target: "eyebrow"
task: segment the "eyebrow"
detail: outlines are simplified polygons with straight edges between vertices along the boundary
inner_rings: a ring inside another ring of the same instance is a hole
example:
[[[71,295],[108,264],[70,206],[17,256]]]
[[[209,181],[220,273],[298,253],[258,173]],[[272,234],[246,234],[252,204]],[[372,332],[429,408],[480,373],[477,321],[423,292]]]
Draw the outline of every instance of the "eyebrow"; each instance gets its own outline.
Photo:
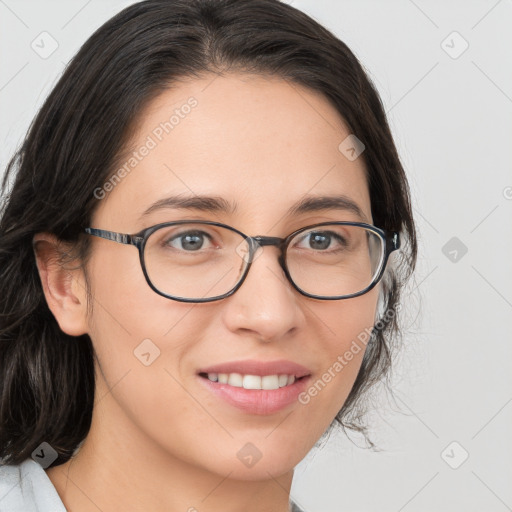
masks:
[[[183,209],[211,213],[215,213],[234,214],[238,208],[238,204],[233,202],[228,201],[222,197],[198,195],[190,196],[177,195],[164,198],[159,200],[152,204],[140,215],[140,220],[155,211],[163,209]],[[310,196],[303,198],[289,208],[284,216],[291,216],[320,211],[325,210],[338,210],[352,212],[366,223],[368,220],[362,209],[355,201],[344,195],[330,195],[326,196]]]

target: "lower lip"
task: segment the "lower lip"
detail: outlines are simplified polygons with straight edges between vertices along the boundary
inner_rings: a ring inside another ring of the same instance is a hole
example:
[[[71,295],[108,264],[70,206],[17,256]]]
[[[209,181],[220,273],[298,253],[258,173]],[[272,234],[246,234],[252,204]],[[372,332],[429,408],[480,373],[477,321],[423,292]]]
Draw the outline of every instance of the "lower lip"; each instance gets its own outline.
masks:
[[[272,414],[282,410],[298,400],[298,395],[306,389],[311,376],[306,376],[294,382],[294,383],[275,390],[262,390],[246,389],[242,387],[236,387],[211,381],[207,378],[202,377],[198,375],[199,379],[207,388],[233,406],[247,413],[253,414],[266,415]]]

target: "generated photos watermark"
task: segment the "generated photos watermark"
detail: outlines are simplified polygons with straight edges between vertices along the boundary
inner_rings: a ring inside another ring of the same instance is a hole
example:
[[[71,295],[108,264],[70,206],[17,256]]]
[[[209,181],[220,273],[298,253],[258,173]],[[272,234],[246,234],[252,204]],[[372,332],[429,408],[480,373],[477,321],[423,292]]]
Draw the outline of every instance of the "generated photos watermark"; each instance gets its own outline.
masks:
[[[372,328],[367,327],[357,335],[357,339],[352,340],[350,346],[343,354],[339,355],[336,359],[322,375],[319,379],[306,390],[299,394],[298,401],[303,405],[307,405],[310,401],[312,397],[317,396],[319,392],[323,390],[349,363],[362,349],[363,351],[371,338],[373,330],[382,330],[385,326],[401,309],[401,304],[397,304],[395,308],[391,308],[386,311],[382,318],[378,320]]]
[[[194,97],[190,97],[187,101],[178,108],[175,108],[172,115],[166,120],[158,124],[147,137],[144,143],[136,150],[131,155],[119,169],[100,187],[95,188],[93,192],[94,197],[99,200],[105,198],[108,192],[110,192],[154,149],[157,147],[158,143],[186,118],[191,112],[193,108],[197,107],[199,101]]]

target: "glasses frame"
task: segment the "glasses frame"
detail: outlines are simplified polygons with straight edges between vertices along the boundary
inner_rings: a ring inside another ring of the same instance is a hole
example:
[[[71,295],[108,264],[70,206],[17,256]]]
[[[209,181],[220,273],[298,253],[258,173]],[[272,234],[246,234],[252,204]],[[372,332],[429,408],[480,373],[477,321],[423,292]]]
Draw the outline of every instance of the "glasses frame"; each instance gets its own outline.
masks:
[[[196,220],[192,219],[161,223],[144,229],[134,234],[127,234],[89,227],[83,229],[87,234],[127,245],[132,245],[138,248],[141,267],[146,280],[151,289],[161,296],[182,302],[196,303],[213,302],[233,295],[241,286],[245,280],[252,264],[254,255],[259,247],[268,246],[277,246],[280,251],[278,261],[288,280],[297,291],[307,297],[323,300],[341,300],[355,297],[365,294],[375,287],[382,277],[391,253],[400,248],[400,232],[385,230],[363,222],[337,221],[328,221],[305,226],[296,230],[284,238],[265,236],[258,236],[252,237],[231,226],[214,221]],[[211,225],[226,228],[240,235],[248,242],[249,250],[249,256],[246,261],[247,265],[237,284],[231,290],[224,294],[208,298],[192,299],[170,295],[161,291],[154,286],[147,272],[144,257],[144,251],[148,238],[156,231],[164,227],[189,223]],[[384,250],[380,269],[370,284],[366,288],[359,292],[347,295],[329,297],[310,294],[302,290],[292,279],[286,264],[285,254],[289,244],[296,235],[312,228],[333,224],[337,225],[358,226],[371,231],[382,239]]]

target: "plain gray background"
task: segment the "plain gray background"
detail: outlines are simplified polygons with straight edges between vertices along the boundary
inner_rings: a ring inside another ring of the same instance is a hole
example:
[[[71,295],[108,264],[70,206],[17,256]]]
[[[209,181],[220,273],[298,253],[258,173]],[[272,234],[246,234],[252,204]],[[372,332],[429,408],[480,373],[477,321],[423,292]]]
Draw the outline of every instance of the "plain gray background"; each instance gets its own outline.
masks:
[[[382,397],[382,407],[370,416],[373,438],[382,450],[376,453],[360,448],[342,436],[333,436],[321,448],[313,449],[296,470],[291,496],[308,512],[363,511],[367,512],[474,511],[497,512],[512,510],[512,373],[510,369],[512,350],[512,183],[511,160],[512,134],[512,1],[340,0],[287,0],[314,17],[344,41],[360,59],[379,89],[410,181],[420,240],[419,264],[410,298],[403,301],[407,314],[405,345],[394,378],[395,404]],[[132,1],[69,0],[65,1],[28,1],[0,0],[0,173],[67,62],[97,27]],[[58,45],[52,55],[42,55],[42,37],[46,52]]]

